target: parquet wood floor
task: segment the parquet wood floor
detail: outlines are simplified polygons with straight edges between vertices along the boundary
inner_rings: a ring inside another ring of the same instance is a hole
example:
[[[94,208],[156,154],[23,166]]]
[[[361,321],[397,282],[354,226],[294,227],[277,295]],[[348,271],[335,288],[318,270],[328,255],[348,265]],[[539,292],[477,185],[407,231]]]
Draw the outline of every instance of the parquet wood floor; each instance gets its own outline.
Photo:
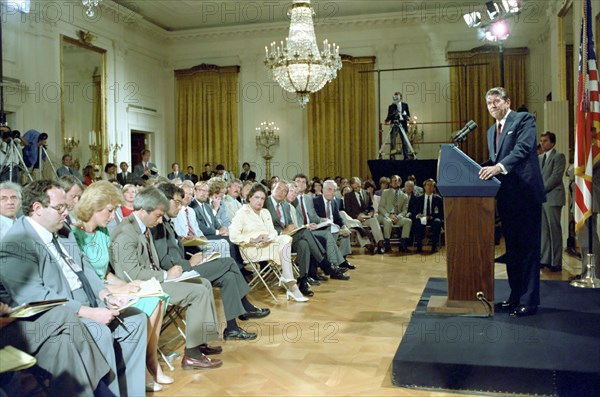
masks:
[[[175,383],[164,388],[157,396],[458,396],[462,394],[399,388],[392,385],[390,376],[392,359],[428,278],[446,276],[444,249],[433,255],[420,255],[414,254],[362,255],[355,246],[355,255],[348,258],[358,269],[349,271],[350,281],[331,280],[313,288],[315,295],[308,303],[286,302],[283,290],[278,290],[280,302],[276,304],[262,288],[252,291],[249,299],[258,306],[271,308],[273,314],[263,319],[240,323],[246,330],[259,333],[259,339],[251,342],[230,341],[222,342],[224,365],[219,369],[196,371],[181,370],[178,359],[173,362],[176,371],[170,373],[163,362],[163,369],[175,379]],[[542,279],[567,279],[581,270],[577,260],[566,255],[562,274],[542,271]],[[496,263],[496,278],[506,278],[505,266]],[[216,301],[224,329],[222,306],[217,291]],[[183,345],[172,348],[182,354]],[[500,300],[506,297],[495,297]]]

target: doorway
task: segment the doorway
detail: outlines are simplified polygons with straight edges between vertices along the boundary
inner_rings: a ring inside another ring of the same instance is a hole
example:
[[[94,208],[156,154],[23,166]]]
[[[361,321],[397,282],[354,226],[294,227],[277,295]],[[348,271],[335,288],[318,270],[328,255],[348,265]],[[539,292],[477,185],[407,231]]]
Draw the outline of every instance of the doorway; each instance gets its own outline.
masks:
[[[131,168],[140,163],[141,163],[141,152],[145,149],[147,149],[146,145],[147,143],[147,137],[148,133],[140,131],[135,130],[131,130]]]

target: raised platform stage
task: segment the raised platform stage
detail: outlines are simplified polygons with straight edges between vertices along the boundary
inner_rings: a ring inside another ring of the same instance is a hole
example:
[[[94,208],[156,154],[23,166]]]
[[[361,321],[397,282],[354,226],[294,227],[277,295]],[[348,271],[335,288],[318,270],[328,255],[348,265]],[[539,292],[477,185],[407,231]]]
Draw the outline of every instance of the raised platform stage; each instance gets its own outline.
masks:
[[[395,385],[409,388],[432,389],[484,393],[506,393],[522,395],[573,396],[600,396],[600,291],[574,288],[564,281],[541,281],[541,305],[536,315],[523,318],[510,317],[507,313],[499,313],[489,318],[432,315],[425,312],[430,295],[446,295],[447,287],[446,279],[431,277],[415,310],[394,358],[392,368],[392,380]],[[495,280],[495,295],[497,300],[501,300],[509,295],[508,280]]]
[[[369,160],[368,164],[373,180],[378,184],[380,178],[384,176],[399,175],[405,182],[408,175],[415,175],[418,185],[422,186],[423,181],[429,178],[437,179],[437,159],[435,160]]]

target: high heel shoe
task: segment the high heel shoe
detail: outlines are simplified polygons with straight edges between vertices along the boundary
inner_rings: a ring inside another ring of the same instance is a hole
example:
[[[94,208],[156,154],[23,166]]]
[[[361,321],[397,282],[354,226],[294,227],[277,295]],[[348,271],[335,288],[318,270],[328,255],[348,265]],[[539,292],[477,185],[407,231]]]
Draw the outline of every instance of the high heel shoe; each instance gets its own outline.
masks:
[[[288,290],[296,284],[296,280],[292,278],[293,279],[287,279],[283,277],[281,277],[279,281],[279,286],[283,286],[286,290]]]
[[[163,389],[163,388],[160,384],[153,381],[148,381],[147,383],[146,381],[145,390],[148,392],[155,392],[162,391]]]
[[[156,382],[160,384],[170,384],[174,383],[174,379],[171,377],[164,374],[160,374],[156,376]]]
[[[305,297],[297,290],[296,289],[296,294],[289,290],[286,291],[286,296],[288,301],[291,299],[297,302],[307,302],[309,299]]]

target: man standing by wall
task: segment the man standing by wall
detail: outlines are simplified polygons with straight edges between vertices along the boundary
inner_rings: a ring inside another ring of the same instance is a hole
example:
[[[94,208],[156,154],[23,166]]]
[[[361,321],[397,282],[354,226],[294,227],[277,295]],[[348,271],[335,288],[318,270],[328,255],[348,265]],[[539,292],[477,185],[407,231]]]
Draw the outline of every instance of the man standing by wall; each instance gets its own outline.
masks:
[[[540,166],[546,195],[546,201],[542,207],[542,221],[541,258],[541,267],[548,267],[551,272],[557,272],[562,270],[562,249],[563,245],[562,236],[562,231],[560,219],[562,208],[565,204],[565,191],[562,179],[565,173],[566,161],[565,155],[555,149],[556,139],[556,135],[549,131],[541,135],[540,139],[540,143],[544,153],[538,156]]]

